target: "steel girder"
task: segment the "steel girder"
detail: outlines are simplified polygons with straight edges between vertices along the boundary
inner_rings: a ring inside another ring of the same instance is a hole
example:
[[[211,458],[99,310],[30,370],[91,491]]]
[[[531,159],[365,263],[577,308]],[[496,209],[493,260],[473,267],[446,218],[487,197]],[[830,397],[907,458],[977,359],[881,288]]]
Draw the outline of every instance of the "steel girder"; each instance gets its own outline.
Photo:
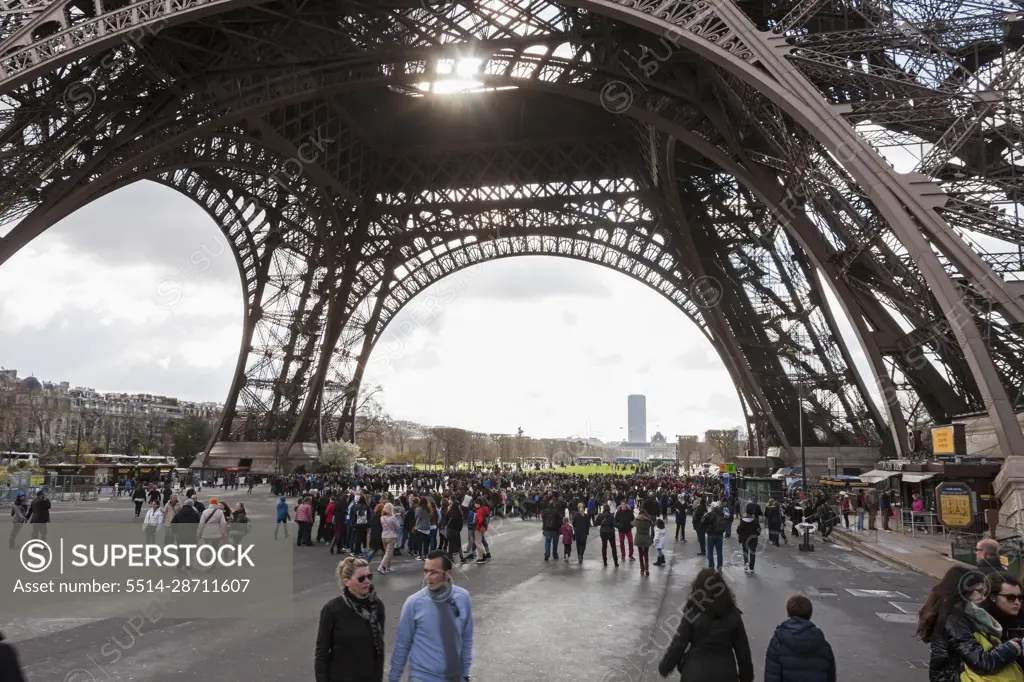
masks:
[[[417,8],[368,11],[307,4],[278,13],[273,3],[213,16],[228,4],[176,2],[157,9],[143,3],[115,17],[98,3],[91,14],[61,1],[10,14],[0,29],[0,48],[9,52],[0,81],[9,106],[0,116],[0,164],[29,172],[4,174],[0,211],[7,220],[35,211],[0,242],[0,262],[49,224],[190,138],[199,139],[232,122],[252,129],[285,157],[300,152],[301,136],[319,134],[321,123],[354,133],[346,151],[306,165],[297,181],[316,222],[305,227],[311,299],[348,284],[322,275],[340,270],[342,255],[331,250],[337,238],[373,221],[356,219],[375,182],[385,181],[381,150],[361,141],[330,92],[381,86],[403,88],[437,76],[439,59],[481,49],[491,85],[516,84],[595,102],[609,79],[624,75],[651,51],[657,31],[718,66],[718,71],[684,51],[657,58],[658,69],[642,68],[630,116],[683,139],[691,133],[746,168],[810,189],[808,216],[835,254],[835,272],[865,299],[876,297],[912,321],[914,331],[888,350],[929,349],[928,366],[942,368],[943,381],[962,402],[990,408],[1007,452],[1018,452],[1007,430],[1005,388],[1018,382],[1020,305],[996,273],[950,229],[982,231],[1019,242],[1018,217],[992,210],[1016,196],[1018,107],[1013,87],[1015,25],[993,17],[949,17],[930,4],[906,21],[906,7],[863,5],[841,17],[813,2],[773,9],[660,1],[580,2],[581,11],[541,5],[450,7],[436,15]],[[917,170],[942,182],[939,188],[894,174],[866,144],[911,135],[937,145]],[[707,113],[708,75],[735,97],[720,103],[748,153],[741,155]],[[297,51],[291,37],[321,64],[315,68],[280,62]],[[302,383],[321,360],[310,358],[304,369],[283,372],[279,381]],[[115,37],[128,23],[156,29],[123,44]],[[292,422],[310,411],[309,392],[286,408]],[[650,32],[641,35],[598,15],[619,17]],[[838,121],[875,123],[859,133]],[[95,97],[84,110],[74,108],[84,92]],[[808,288],[808,267],[791,251]],[[330,350],[313,343],[313,352],[329,359]],[[542,54],[527,49],[543,43],[550,48]],[[189,24],[196,11],[211,15]],[[570,48],[555,57],[553,44]],[[214,75],[195,80],[198,68]],[[324,19],[345,17],[336,27]]]

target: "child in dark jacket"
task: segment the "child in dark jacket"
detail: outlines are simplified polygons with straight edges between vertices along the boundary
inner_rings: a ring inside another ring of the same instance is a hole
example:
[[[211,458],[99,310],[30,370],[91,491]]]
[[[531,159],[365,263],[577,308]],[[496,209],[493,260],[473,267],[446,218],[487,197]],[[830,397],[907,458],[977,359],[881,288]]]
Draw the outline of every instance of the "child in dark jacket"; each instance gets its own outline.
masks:
[[[767,649],[764,682],[836,682],[836,666],[833,652],[822,631],[811,622],[812,604],[805,595],[793,595],[787,601],[786,606],[788,618],[777,627]]]

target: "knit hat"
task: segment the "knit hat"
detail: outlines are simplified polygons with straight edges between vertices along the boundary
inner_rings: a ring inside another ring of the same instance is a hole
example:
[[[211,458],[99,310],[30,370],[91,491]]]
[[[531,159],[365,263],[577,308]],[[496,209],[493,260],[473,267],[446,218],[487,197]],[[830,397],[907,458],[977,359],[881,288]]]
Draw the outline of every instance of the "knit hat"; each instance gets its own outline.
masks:
[[[209,503],[211,505],[216,505],[218,504],[218,500],[214,497],[211,497]]]

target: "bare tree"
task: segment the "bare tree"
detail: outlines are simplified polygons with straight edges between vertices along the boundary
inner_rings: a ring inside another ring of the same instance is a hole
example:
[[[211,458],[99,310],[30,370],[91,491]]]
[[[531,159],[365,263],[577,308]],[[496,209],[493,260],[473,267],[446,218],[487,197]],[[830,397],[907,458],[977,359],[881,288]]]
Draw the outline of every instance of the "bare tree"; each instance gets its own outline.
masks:
[[[91,450],[86,444],[101,442],[101,437],[100,428],[103,422],[103,415],[97,408],[83,408],[79,414],[82,443],[87,455]]]
[[[24,409],[17,402],[17,396],[13,391],[8,394],[0,394],[0,442],[8,453],[12,453],[24,437],[25,433],[25,418]]]
[[[444,468],[447,468],[466,459],[469,451],[470,441],[470,433],[464,430],[450,427],[433,427],[430,432],[442,452]]]
[[[738,456],[738,446],[739,434],[737,429],[725,429],[723,430],[707,430],[705,433],[705,440],[710,444],[713,453],[719,456],[722,462],[726,462]]]
[[[118,437],[116,420],[114,415],[107,414],[102,416],[102,430],[100,442],[104,453],[109,454],[113,454],[113,446],[117,443]]]
[[[368,433],[378,436],[383,432],[387,417],[377,396],[382,390],[380,385],[361,387],[357,400],[355,416],[355,426],[354,433],[357,438],[364,433]]]
[[[470,433],[468,439],[468,444],[467,453],[469,460],[470,467],[473,468],[478,460],[482,463],[485,461],[488,444],[488,438],[485,434],[477,433]]]
[[[393,419],[387,415],[385,425],[387,433],[389,433],[397,445],[398,456],[405,455],[405,444],[407,436],[404,428],[401,423]]]
[[[124,455],[130,456],[138,443],[138,439],[140,428],[140,415],[133,410],[126,414],[121,421],[121,432],[119,440],[122,451]]]

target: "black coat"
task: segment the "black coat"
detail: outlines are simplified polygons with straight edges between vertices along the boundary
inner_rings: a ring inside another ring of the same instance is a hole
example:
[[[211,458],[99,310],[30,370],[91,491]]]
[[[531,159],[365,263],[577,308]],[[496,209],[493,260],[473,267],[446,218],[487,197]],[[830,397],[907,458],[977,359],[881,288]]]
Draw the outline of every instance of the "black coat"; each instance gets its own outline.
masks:
[[[736,534],[740,544],[746,544],[749,538],[759,536],[762,531],[760,524],[756,519],[753,518],[749,521],[741,519],[736,529]]]
[[[610,533],[614,534],[615,528],[614,516],[610,513],[601,512],[594,520],[594,525],[599,527],[599,533]]]
[[[370,532],[369,549],[374,550],[383,549],[382,532],[382,521],[380,516],[374,514],[370,521]]]
[[[955,614],[948,617],[942,631],[933,633],[930,644],[929,682],[959,682],[965,664],[975,671],[983,675],[993,673],[1013,662],[1017,657],[1017,650],[1008,642],[995,647],[986,653],[975,638],[972,632],[978,627],[970,617],[960,614]]]
[[[765,521],[769,531],[774,532],[780,531],[783,527],[783,521],[781,509],[777,506],[768,506],[765,511]]]
[[[200,515],[193,505],[183,505],[175,514],[171,522],[175,539],[178,544],[190,544],[195,542],[198,525],[200,521]]]
[[[777,627],[766,652],[764,682],[836,682],[836,666],[833,652],[822,631],[809,620],[791,617]]]
[[[705,504],[702,502],[694,509],[693,513],[692,526],[694,530],[701,533],[705,532],[702,522],[708,510]]]
[[[48,499],[38,498],[31,503],[30,508],[31,515],[29,519],[31,523],[50,523],[50,513],[51,503]]]
[[[16,650],[8,644],[2,642],[4,637],[0,636],[0,682],[25,682],[20,663]]]
[[[457,533],[461,533],[464,523],[461,508],[455,504],[451,504],[444,518],[443,524],[447,532]]]
[[[691,605],[681,620],[677,633],[659,665],[659,673],[664,677],[679,666],[682,682],[752,682],[754,674],[749,643],[740,612],[733,608],[722,614],[714,614],[709,611],[695,611]]]
[[[627,533],[631,531],[633,522],[636,518],[632,509],[627,508],[616,511],[614,516],[616,529],[620,532]]]
[[[590,519],[585,513],[577,512],[572,516],[572,524],[574,532],[574,536],[576,539],[589,537]]]
[[[315,682],[382,682],[384,673],[384,657],[377,658],[374,647],[371,625],[347,605],[340,595],[326,604],[321,611],[314,656]],[[383,633],[385,621],[385,610],[383,602],[378,598],[378,622]]]
[[[642,509],[647,512],[652,519],[657,518],[660,514],[660,505],[658,499],[654,497],[648,497],[641,505]]]
[[[977,570],[983,574],[987,574],[999,572],[1009,573],[1009,571],[1003,566],[998,558],[996,559],[983,558],[977,562]]]

